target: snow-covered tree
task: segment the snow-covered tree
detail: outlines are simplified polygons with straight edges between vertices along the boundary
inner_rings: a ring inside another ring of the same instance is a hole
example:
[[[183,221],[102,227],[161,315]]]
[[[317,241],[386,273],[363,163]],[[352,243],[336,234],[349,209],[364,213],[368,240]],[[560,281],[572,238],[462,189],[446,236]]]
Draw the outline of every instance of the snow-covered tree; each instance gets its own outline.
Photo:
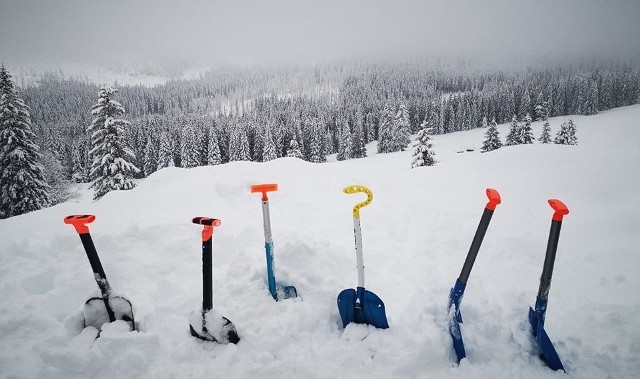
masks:
[[[15,90],[13,79],[2,64],[0,68],[0,218],[6,218],[37,210],[50,205],[50,188],[45,179],[39,148],[35,142],[36,137],[32,130],[29,109]]]
[[[187,121],[185,125],[184,124],[181,131],[180,148],[180,157],[181,167],[190,168],[196,167],[200,165],[200,158],[198,152],[196,140],[196,132],[194,127],[191,122]]]
[[[67,201],[77,196],[77,192],[72,190],[73,185],[66,177],[64,167],[52,152],[45,151],[42,155],[43,172],[47,183],[50,187],[49,192],[48,190],[51,205],[59,204]]]
[[[300,150],[296,138],[293,138],[290,143],[289,148],[287,152],[287,157],[289,157],[303,159],[303,155]]]
[[[251,161],[248,139],[244,129],[240,125],[234,127],[231,134],[230,141],[229,149],[230,161]]]
[[[274,142],[270,128],[267,124],[264,129],[264,143],[263,148],[262,161],[265,162],[273,160],[277,158],[276,146]]]
[[[407,109],[404,104],[400,104],[399,109],[395,117],[393,127],[393,133],[391,147],[391,151],[404,151],[410,143],[410,139],[411,129],[409,121],[410,121],[409,115]]]
[[[551,133],[550,135],[551,130],[550,125],[548,120],[545,120],[544,124],[543,125],[541,136],[540,135],[539,141],[544,144],[547,144],[551,142]]]
[[[594,115],[598,113],[598,89],[597,82],[592,79],[588,81],[588,85],[586,89],[587,92],[584,97],[584,103],[581,108],[582,110],[582,114],[587,115]]]
[[[154,142],[152,138],[148,138],[147,142],[145,146],[144,155],[144,161],[143,168],[144,176],[147,177],[153,173],[157,170],[158,162],[158,153]]]
[[[530,113],[531,104],[531,100],[530,93],[528,88],[525,88],[525,89],[521,98],[520,104],[519,104],[517,116],[518,116],[520,120],[523,120],[526,114]]]
[[[352,158],[362,158],[367,156],[366,146],[365,145],[365,135],[363,129],[363,121],[361,117],[356,117],[354,132],[352,138]]]
[[[510,128],[509,132],[506,137],[505,146],[509,146],[516,145],[521,143],[520,140],[521,135],[520,126],[517,120],[517,117],[514,115],[512,119],[510,124]]]
[[[577,145],[576,126],[572,119],[567,120],[569,121],[563,123],[555,138],[555,144],[573,145]]]
[[[209,138],[207,160],[207,165],[218,165],[222,163],[218,137],[217,131],[210,129],[209,134]]]
[[[493,119],[490,125],[487,129],[485,135],[485,140],[483,141],[483,145],[480,152],[487,152],[495,150],[502,147],[502,143],[500,139],[496,121]]]
[[[534,137],[531,125],[531,116],[527,113],[520,128],[520,143],[525,144],[532,144],[535,138]]]
[[[312,119],[311,124],[311,131],[309,147],[309,161],[316,163],[326,162],[326,157],[323,150],[323,133],[317,119]]]
[[[430,141],[431,139],[429,135],[431,131],[429,123],[426,119],[421,125],[421,128],[417,135],[417,138],[414,145],[414,151],[412,161],[411,168],[426,166],[431,166],[438,162],[434,159],[435,153],[433,150],[433,146]]]
[[[92,124],[88,127],[87,131],[91,136],[91,142],[92,148],[89,154],[92,159],[90,175],[93,180],[90,187],[94,189],[94,199],[98,199],[113,190],[128,190],[134,188],[136,184],[132,177],[140,170],[130,161],[135,159],[134,153],[127,145],[124,139],[124,129],[131,123],[119,117],[125,114],[125,108],[111,97],[118,91],[110,87],[102,87],[99,92],[98,103],[93,106],[91,113],[94,117]]]
[[[90,181],[89,171],[90,167],[88,159],[88,155],[86,139],[82,138],[83,139],[76,140],[72,147],[72,181],[76,183],[86,183]]]
[[[158,155],[158,161],[157,170],[167,167],[175,167],[175,164],[173,156],[173,140],[169,132],[163,132],[160,137],[160,145]]]
[[[340,161],[346,160],[352,158],[352,141],[351,134],[348,123],[344,121],[340,129],[338,149],[338,153],[337,154],[336,159]]]
[[[389,146],[391,139],[391,131],[393,126],[394,114],[393,108],[391,107],[389,103],[386,103],[381,113],[379,118],[378,137],[378,143],[377,147],[378,153],[386,153],[391,151]]]

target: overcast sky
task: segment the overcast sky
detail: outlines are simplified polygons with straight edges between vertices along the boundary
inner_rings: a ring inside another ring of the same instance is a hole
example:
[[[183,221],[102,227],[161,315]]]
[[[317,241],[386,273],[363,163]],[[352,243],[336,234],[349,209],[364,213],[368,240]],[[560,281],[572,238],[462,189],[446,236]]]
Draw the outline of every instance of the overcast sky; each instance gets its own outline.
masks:
[[[72,0],[0,0],[0,60],[44,64],[61,61],[100,62],[196,61],[234,63],[312,62],[379,55],[420,54],[505,56],[542,55],[561,53],[640,54],[640,0],[563,0],[521,1],[517,0],[465,1],[418,1],[398,0],[390,1],[276,0],[270,1],[248,0],[209,1],[179,0],[174,1]]]

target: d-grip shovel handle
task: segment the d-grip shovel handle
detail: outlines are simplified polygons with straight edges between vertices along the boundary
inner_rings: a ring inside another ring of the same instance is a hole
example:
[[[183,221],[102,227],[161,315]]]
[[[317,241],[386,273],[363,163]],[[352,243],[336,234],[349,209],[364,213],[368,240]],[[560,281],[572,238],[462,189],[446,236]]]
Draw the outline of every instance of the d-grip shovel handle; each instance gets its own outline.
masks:
[[[260,184],[252,185],[251,184],[250,189],[252,193],[262,193],[262,201],[268,201],[268,197],[267,194],[268,192],[277,191],[278,189],[278,185],[274,183],[271,184]]]
[[[343,191],[344,193],[349,194],[364,193],[368,196],[366,200],[357,204],[353,208],[353,216],[358,219],[360,219],[360,209],[370,204],[373,199],[373,195],[371,190],[365,186],[361,185],[351,185],[344,188]]]

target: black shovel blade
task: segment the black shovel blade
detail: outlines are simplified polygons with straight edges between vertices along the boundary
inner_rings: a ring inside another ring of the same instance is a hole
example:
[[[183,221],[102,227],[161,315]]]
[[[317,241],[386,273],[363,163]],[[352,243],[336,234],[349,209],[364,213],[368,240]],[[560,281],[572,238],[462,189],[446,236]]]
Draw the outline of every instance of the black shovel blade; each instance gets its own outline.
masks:
[[[227,318],[223,316],[218,325],[211,325],[211,323],[203,325],[202,321],[195,325],[190,322],[190,332],[192,336],[202,340],[224,344],[232,343],[235,344],[240,341],[235,325]]]
[[[277,300],[281,300],[298,297],[297,289],[293,286],[292,286],[286,285],[288,286],[282,286],[278,288],[277,293]]]
[[[92,326],[99,330],[101,330],[102,325],[110,322],[108,313],[103,298],[95,297],[86,301],[84,307],[84,327]],[[131,302],[125,298],[118,296],[108,298],[108,303],[114,314],[116,320],[122,320],[129,324],[130,331],[135,330],[134,317]]]

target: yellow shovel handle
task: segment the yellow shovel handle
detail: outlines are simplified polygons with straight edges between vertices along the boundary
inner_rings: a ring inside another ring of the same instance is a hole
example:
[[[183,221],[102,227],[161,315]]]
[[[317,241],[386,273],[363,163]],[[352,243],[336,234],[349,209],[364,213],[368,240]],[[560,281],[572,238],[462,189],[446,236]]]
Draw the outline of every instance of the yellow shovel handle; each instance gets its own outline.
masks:
[[[358,219],[360,219],[360,209],[370,204],[373,199],[373,195],[371,190],[365,186],[361,185],[351,185],[344,188],[343,191],[344,193],[349,194],[364,193],[368,196],[366,200],[355,205],[353,209],[353,216]]]

